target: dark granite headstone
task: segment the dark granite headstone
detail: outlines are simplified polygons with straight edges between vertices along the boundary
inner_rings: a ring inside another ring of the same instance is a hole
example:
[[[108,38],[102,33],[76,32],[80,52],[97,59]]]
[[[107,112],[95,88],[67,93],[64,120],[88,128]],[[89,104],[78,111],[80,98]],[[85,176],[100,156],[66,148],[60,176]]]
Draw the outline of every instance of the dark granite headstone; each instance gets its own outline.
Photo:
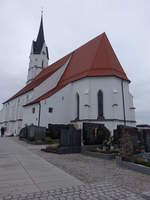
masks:
[[[53,139],[60,139],[60,134],[62,129],[69,129],[69,125],[61,124],[48,124],[48,135],[46,136],[49,136]]]
[[[91,123],[83,123],[83,139],[84,145],[101,145],[105,139],[109,138],[110,137],[110,133],[108,129],[103,125],[105,124]]]
[[[145,150],[146,152],[150,152],[150,129],[143,129],[143,137]]]
[[[136,150],[139,144],[139,140],[138,129],[134,127],[131,127],[120,125],[121,126],[117,126],[117,128],[114,132],[114,141],[115,141],[114,143],[118,145],[120,148],[120,137],[121,139],[123,132],[124,134],[124,131],[128,133],[131,140],[133,144],[133,150],[135,154],[136,152]]]
[[[81,130],[79,130],[75,129],[71,124],[69,127],[69,129],[62,129],[61,131],[60,144],[60,148],[58,149],[58,153],[77,153],[81,152]]]

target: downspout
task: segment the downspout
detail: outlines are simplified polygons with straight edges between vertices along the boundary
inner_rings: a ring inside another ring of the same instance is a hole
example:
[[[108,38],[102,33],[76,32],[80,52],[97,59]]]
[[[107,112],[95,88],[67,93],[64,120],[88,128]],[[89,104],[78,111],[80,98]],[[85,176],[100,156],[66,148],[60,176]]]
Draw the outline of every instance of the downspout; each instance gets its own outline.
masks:
[[[123,110],[124,122],[125,127],[126,125],[126,117],[125,108],[125,104],[124,93],[123,80],[121,81],[122,93],[122,98],[123,106]]]
[[[41,112],[41,103],[39,103],[39,110],[38,123],[38,128],[40,126],[40,122]]]

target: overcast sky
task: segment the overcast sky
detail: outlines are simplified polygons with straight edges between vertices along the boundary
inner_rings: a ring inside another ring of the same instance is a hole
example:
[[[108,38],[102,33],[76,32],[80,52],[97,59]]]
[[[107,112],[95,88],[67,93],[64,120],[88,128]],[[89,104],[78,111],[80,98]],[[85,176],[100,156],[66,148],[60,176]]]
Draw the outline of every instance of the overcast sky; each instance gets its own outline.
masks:
[[[65,0],[0,0],[0,103],[2,103],[24,86],[26,81],[32,40],[36,39],[40,22],[41,9],[43,6],[44,12],[44,27],[46,43],[49,49],[50,59],[50,64],[76,48],[105,31],[109,39],[129,79],[131,80],[130,89],[134,97],[134,104],[136,108],[136,118],[138,123],[150,123],[150,0]]]

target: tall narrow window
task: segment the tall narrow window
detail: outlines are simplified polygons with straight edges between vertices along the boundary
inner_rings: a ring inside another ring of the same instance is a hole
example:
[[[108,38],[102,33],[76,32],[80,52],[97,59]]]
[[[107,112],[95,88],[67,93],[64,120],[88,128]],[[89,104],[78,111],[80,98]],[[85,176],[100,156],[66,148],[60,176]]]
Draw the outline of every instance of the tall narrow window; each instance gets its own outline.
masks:
[[[32,112],[34,115],[35,111],[35,107],[32,108]]]
[[[76,97],[76,119],[78,120],[79,119],[80,111],[80,103],[79,94],[77,92]]]
[[[42,59],[42,70],[44,67],[44,61]]]
[[[100,89],[98,92],[98,119],[103,119],[104,118],[103,113],[103,93]]]

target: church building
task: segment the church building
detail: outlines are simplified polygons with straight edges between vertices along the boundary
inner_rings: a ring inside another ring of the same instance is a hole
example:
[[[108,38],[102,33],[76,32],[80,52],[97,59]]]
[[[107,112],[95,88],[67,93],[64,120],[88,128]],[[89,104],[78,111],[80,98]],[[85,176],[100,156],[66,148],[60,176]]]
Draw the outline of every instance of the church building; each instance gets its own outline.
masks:
[[[129,86],[130,82],[119,61],[105,33],[101,34],[57,61],[50,65],[48,65],[49,57],[48,48],[45,41],[43,25],[43,17],[41,17],[40,27],[36,41],[32,42],[27,80],[25,87],[3,103],[3,107],[0,113],[0,128],[5,126],[7,134],[18,134],[23,127],[33,124],[39,126],[48,127],[48,124],[74,124],[77,129],[82,129],[84,123],[93,123],[104,124],[113,134],[113,130],[119,125],[136,126],[135,115],[135,109],[133,103],[133,97],[129,90]]]

